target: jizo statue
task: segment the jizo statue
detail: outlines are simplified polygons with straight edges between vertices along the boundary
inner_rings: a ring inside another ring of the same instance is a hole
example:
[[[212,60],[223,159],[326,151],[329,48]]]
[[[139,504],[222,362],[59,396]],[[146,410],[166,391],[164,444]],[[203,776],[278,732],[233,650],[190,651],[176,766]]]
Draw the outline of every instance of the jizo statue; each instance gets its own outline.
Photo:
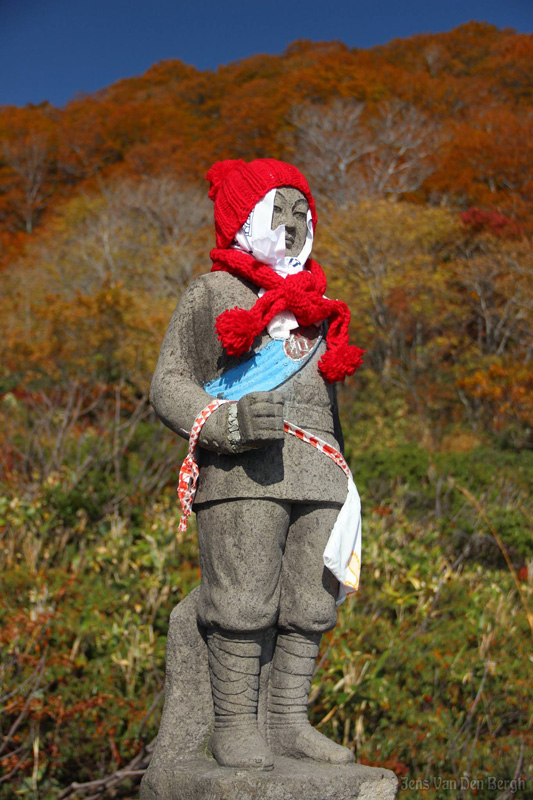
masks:
[[[322,634],[336,626],[336,604],[358,586],[360,547],[360,508],[355,486],[342,455],[343,444],[334,385],[353,373],[361,363],[362,350],[348,344],[349,311],[345,303],[327,298],[325,273],[310,257],[316,221],[315,204],[305,178],[294,166],[271,159],[217,162],[207,174],[215,213],[216,241],[211,272],[194,281],[184,293],[165,336],[151,391],[151,402],[162,422],[190,442],[189,455],[181,470],[179,492],[184,511],[182,527],[192,506],[196,512],[202,574],[198,605],[198,621],[207,633],[208,660],[215,719],[209,747],[220,766],[270,770],[277,754],[343,765],[353,761],[352,752],[326,738],[309,724],[307,714],[308,695]],[[257,726],[260,666],[266,639],[276,637],[268,678],[266,728]]]

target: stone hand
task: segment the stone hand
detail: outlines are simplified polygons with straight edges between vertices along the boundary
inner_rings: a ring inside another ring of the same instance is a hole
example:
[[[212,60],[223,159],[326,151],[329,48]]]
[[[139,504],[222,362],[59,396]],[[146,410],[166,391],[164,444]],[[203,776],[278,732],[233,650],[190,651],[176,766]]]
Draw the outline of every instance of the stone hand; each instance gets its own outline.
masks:
[[[284,434],[283,409],[283,396],[280,392],[272,391],[270,392],[254,392],[244,396],[237,404],[237,414],[240,439],[241,448],[255,448],[265,446],[283,438]]]

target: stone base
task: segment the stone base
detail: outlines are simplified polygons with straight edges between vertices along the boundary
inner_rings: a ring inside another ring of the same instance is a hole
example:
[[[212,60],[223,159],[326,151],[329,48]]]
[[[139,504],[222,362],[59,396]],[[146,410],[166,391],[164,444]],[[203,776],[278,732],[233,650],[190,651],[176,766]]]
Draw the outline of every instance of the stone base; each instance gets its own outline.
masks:
[[[272,771],[243,770],[220,767],[208,753],[208,741],[214,723],[205,634],[198,626],[196,609],[198,590],[194,590],[172,612],[167,643],[167,659],[164,709],[153,757],[141,784],[140,800],[357,800],[391,800],[397,795],[397,777],[389,770],[358,765],[334,766],[314,761],[277,758]],[[266,690],[260,689],[258,719],[260,730],[264,730],[266,719]],[[266,686],[273,643],[265,649],[264,663],[261,669],[260,686]]]
[[[143,783],[142,800],[392,800],[396,797],[398,781],[394,773],[389,770],[358,765],[332,766],[312,761],[277,757],[274,769],[270,771],[257,771],[219,767],[212,758],[198,757],[190,761],[177,764],[171,773],[166,770],[158,770],[146,775]]]

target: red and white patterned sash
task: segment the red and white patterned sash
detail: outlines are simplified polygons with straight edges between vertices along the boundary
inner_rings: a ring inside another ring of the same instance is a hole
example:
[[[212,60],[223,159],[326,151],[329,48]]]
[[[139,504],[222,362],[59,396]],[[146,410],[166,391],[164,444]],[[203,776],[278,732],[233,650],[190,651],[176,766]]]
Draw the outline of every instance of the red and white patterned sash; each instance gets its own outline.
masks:
[[[196,452],[199,436],[203,426],[212,413],[221,405],[230,401],[219,399],[213,399],[200,413],[195,420],[190,434],[188,454],[184,460],[180,470],[177,493],[182,509],[182,514],[178,530],[184,532],[187,528],[188,518],[192,511],[192,507],[197,488],[199,470],[196,458]],[[292,435],[311,445],[331,459],[343,470],[347,477],[351,475],[350,470],[342,454],[331,445],[290,422],[284,420],[284,429],[287,434]]]
[[[341,453],[331,445],[325,441],[307,432],[301,428],[287,421],[284,421],[284,428],[285,432],[298,438],[310,444],[318,450],[323,453],[335,462],[343,471],[348,478],[351,474],[348,465]]]
[[[230,401],[219,399],[213,399],[200,413],[195,420],[190,433],[188,453],[181,466],[177,491],[182,510],[182,514],[178,528],[180,532],[186,531],[189,517],[192,511],[192,507],[197,488],[199,470],[196,458],[197,442],[203,426],[212,413],[222,405]]]

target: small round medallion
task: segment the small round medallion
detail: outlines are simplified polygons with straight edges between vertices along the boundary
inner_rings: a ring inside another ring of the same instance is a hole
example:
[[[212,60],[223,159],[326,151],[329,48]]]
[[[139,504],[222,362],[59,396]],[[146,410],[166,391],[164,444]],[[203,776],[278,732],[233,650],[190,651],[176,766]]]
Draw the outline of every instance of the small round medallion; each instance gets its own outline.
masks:
[[[314,347],[318,333],[318,329],[314,326],[303,328],[299,326],[285,341],[283,346],[285,354],[292,360],[297,361],[301,360],[307,356]]]

